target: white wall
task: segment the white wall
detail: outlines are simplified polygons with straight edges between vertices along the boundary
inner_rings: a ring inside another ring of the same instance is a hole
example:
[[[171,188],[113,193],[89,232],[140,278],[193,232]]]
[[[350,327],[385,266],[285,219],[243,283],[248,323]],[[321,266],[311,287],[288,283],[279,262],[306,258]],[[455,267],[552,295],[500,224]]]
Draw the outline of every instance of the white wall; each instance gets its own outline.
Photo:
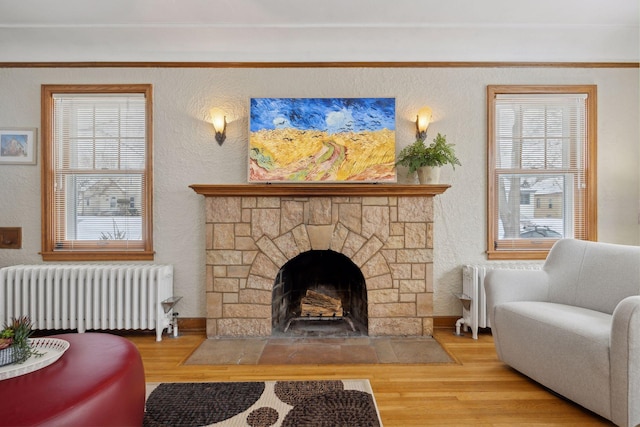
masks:
[[[461,264],[485,261],[486,205],[486,84],[596,84],[598,88],[598,139],[599,241],[640,245],[638,218],[640,191],[639,69],[635,68],[616,69],[600,68],[505,68],[279,68],[259,69],[237,68],[0,68],[0,127],[40,127],[40,85],[71,83],[151,83],[154,87],[154,231],[156,262],[175,264],[175,293],[184,297],[178,308],[181,317],[204,317],[204,198],[187,187],[191,184],[240,183],[246,182],[246,168],[248,123],[247,114],[249,97],[396,97],[398,151],[413,140],[415,113],[422,105],[433,107],[434,121],[429,129],[430,139],[439,131],[455,144],[462,164],[454,173],[449,167],[443,171],[443,179],[453,185],[446,193],[436,198],[435,263],[435,314],[441,316],[459,315],[461,308],[453,293],[461,291]],[[40,263],[40,159],[37,166],[0,165],[0,226],[23,226],[23,248],[19,250],[0,249],[0,266],[22,263]],[[212,127],[207,121],[211,107],[221,107],[228,112],[228,138],[221,147],[214,141]],[[406,181],[405,174],[399,174],[399,181]]]

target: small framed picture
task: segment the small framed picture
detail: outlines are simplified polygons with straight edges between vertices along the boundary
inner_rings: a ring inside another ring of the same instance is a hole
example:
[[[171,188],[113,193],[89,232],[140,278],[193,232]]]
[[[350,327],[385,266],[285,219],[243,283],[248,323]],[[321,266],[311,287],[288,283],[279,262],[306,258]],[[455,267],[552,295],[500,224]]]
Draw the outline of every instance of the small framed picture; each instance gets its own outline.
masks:
[[[0,164],[31,165],[35,165],[37,161],[37,128],[0,128]]]

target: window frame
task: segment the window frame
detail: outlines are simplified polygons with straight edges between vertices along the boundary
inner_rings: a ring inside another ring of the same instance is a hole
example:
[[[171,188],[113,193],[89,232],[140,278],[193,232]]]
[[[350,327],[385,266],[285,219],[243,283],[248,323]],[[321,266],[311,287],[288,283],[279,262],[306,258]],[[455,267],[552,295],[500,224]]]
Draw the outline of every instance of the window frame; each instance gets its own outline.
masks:
[[[496,154],[496,95],[503,94],[586,94],[586,116],[587,146],[585,152],[586,160],[584,174],[587,187],[584,191],[584,201],[582,222],[585,232],[583,239],[597,241],[597,85],[487,85],[487,92],[487,256],[489,260],[532,260],[545,259],[551,247],[557,239],[546,239],[542,242],[518,245],[517,249],[497,249],[499,212],[499,191],[497,187]],[[574,211],[573,221],[578,222]],[[536,203],[541,199],[537,198]]]
[[[79,85],[41,85],[41,152],[42,160],[41,173],[42,247],[41,256],[44,261],[105,261],[126,260],[133,261],[154,259],[153,238],[153,120],[152,112],[153,97],[151,84],[125,84]],[[145,98],[145,157],[144,204],[141,210],[144,214],[142,230],[143,236],[141,249],[106,248],[99,247],[74,249],[56,249],[55,232],[56,217],[54,188],[55,182],[53,117],[54,109],[54,96],[58,94],[76,94],[143,94]]]

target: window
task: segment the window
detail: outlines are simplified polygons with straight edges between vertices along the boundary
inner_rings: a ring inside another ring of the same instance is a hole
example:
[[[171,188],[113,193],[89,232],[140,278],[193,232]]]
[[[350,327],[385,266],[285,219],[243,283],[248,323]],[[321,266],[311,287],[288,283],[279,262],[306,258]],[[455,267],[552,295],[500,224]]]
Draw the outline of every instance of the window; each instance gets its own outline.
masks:
[[[43,260],[153,260],[152,229],[152,85],[42,85],[42,180]]]
[[[553,243],[560,238],[596,240],[596,86],[487,86],[488,139],[488,203],[487,250],[489,259],[544,259]]]

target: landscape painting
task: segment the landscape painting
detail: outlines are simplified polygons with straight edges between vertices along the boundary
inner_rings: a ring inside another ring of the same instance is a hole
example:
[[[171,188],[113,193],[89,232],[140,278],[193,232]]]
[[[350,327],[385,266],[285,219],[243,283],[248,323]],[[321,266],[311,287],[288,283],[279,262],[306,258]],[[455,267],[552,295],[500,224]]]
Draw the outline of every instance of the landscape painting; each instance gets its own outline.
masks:
[[[395,155],[395,98],[251,98],[250,103],[249,162],[249,182],[396,182]]]

